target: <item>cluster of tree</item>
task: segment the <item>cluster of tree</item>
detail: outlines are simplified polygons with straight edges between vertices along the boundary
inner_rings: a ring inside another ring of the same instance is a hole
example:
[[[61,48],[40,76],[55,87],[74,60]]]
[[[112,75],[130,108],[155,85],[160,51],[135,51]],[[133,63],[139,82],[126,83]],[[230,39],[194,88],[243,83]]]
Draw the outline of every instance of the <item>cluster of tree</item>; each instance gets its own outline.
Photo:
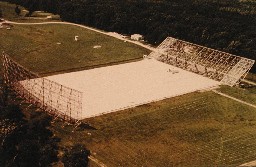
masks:
[[[76,146],[71,149],[66,149],[63,158],[59,160],[58,153],[59,148],[57,143],[61,140],[55,137],[50,129],[51,123],[52,118],[44,112],[31,112],[28,117],[23,114],[24,112],[20,105],[13,101],[9,96],[8,90],[2,86],[0,90],[0,148],[0,166],[16,166],[25,167],[29,166],[33,167],[46,166],[51,166],[52,163],[56,163],[61,161],[66,166],[88,166],[88,157],[90,153],[86,148],[80,145]]]
[[[53,133],[48,129],[50,125],[51,117],[41,112],[37,112],[31,113],[31,117],[29,119],[25,119],[25,117],[20,106],[9,99],[5,104],[1,104],[1,112],[0,110],[1,121],[5,120],[4,123],[4,128],[6,128],[8,132],[3,136],[1,145],[0,150],[0,163],[4,166],[48,166],[52,163],[58,161],[57,153],[58,154],[57,138],[53,137]]]
[[[84,167],[88,166],[89,159],[88,158],[90,154],[90,151],[86,149],[83,145],[78,144],[73,147],[68,149],[65,151],[65,155],[62,157],[62,161],[65,165],[65,167]]]
[[[242,14],[238,12],[222,10],[227,8],[244,8],[245,3],[250,3],[246,5],[252,5],[251,2],[227,1],[205,0],[162,0],[158,1],[152,0],[106,0],[102,1],[96,0],[5,0],[27,7],[30,11],[39,10],[43,10],[60,14],[63,20],[87,25],[108,31],[115,31],[124,34],[128,34],[139,33],[145,36],[145,40],[151,44],[156,45],[163,41],[168,36],[170,36],[224,51],[254,59],[256,59],[256,52],[255,48],[256,44],[256,16],[255,11],[249,12]],[[256,67],[253,71],[256,72]]]

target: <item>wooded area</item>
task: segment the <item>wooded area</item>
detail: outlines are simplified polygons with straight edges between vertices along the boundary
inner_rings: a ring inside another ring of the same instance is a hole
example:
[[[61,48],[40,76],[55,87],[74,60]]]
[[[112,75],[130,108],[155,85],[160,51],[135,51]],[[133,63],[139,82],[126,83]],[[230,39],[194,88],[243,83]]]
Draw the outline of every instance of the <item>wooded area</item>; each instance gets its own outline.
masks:
[[[83,24],[108,31],[113,31],[124,34],[131,34],[138,33],[144,35],[147,42],[151,44],[156,45],[163,41],[168,36],[170,36],[191,42],[231,53],[256,60],[256,31],[256,1],[248,1],[230,0],[226,1],[216,0],[132,0],[125,0],[121,1],[115,0],[106,0],[102,1],[96,0],[4,0],[24,6],[30,11],[43,10],[61,15],[62,20],[76,23]],[[256,72],[255,64],[252,72]]]
[[[53,126],[53,118],[42,111],[41,112],[31,105],[27,106],[25,103],[21,103],[21,99],[19,98],[3,84],[1,77],[0,79],[0,148],[0,166],[18,166],[23,167],[34,166],[32,167],[49,166],[61,164],[65,166],[88,166],[88,156],[90,155],[90,151],[88,150],[82,145],[77,144],[72,147],[68,147],[60,148],[58,144],[62,140],[57,137],[51,127]],[[62,156],[58,156],[59,152],[65,153]]]

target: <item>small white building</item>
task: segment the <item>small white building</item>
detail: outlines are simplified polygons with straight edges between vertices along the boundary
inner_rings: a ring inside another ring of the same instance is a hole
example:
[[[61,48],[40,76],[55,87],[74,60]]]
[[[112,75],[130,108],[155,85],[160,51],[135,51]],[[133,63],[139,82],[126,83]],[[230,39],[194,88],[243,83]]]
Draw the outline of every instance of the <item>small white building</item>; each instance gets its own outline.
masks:
[[[143,40],[143,36],[139,34],[133,34],[132,36],[131,34],[131,39],[134,40],[138,41]]]

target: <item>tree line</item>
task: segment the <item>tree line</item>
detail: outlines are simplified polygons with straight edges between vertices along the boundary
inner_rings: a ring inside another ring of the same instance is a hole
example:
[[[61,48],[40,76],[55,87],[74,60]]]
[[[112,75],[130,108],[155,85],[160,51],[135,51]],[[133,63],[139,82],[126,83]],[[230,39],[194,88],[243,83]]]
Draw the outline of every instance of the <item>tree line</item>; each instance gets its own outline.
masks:
[[[113,31],[128,35],[136,33],[144,35],[147,42],[153,45],[159,44],[168,36],[170,36],[191,42],[231,53],[256,60],[256,13],[255,8],[246,8],[246,12],[242,12],[246,6],[252,6],[256,5],[254,1],[241,2],[237,0],[226,1],[214,0],[128,0],[106,0],[102,1],[98,0],[5,0],[14,3],[22,5],[31,11],[42,10],[62,15],[61,16],[62,20],[76,23],[83,24],[108,31]],[[241,8],[240,12],[231,9]],[[254,66],[253,71],[256,72],[256,67]]]

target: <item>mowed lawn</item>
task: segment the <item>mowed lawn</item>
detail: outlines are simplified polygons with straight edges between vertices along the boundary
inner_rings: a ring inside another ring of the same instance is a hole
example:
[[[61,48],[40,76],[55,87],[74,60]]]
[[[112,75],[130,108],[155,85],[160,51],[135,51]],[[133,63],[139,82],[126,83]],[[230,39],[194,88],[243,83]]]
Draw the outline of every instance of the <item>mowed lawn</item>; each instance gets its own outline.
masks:
[[[55,134],[62,139],[60,146],[70,146],[79,143],[85,144],[91,151],[92,155],[108,166],[212,166],[236,166],[256,159],[256,109],[218,95],[212,92],[196,92],[185,95],[145,105],[130,109],[97,117],[84,120],[84,122],[88,122],[93,128],[88,128],[84,130],[78,128],[75,132],[72,133],[73,127],[66,126],[65,128],[61,127],[61,123],[56,123],[53,128]]]
[[[35,72],[44,73],[83,67],[88,67],[101,64],[105,64],[133,59],[142,58],[144,54],[150,54],[148,50],[136,45],[116,39],[112,37],[82,28],[70,25],[63,25],[55,24],[53,25],[16,25],[10,30],[4,29],[0,29],[0,52],[4,51],[24,66]],[[97,45],[101,46],[101,48],[92,48]],[[77,41],[74,40],[75,36],[79,36]]]

